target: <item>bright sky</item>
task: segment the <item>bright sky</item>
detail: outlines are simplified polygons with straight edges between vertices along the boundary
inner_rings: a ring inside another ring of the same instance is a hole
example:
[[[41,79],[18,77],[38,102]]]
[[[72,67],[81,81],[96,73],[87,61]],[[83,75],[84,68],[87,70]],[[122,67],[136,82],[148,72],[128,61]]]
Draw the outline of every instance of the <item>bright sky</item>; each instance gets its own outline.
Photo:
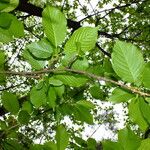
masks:
[[[97,124],[93,126],[90,126],[86,125],[86,127],[83,133],[83,138],[86,139],[89,137],[96,139],[97,141],[101,141],[103,139],[112,139],[116,140],[117,139],[117,135],[109,129],[108,125],[106,123],[106,127],[104,124]],[[118,104],[114,105],[114,108],[115,112],[114,117],[117,121],[117,123],[115,125],[115,129],[119,129],[118,130],[124,127],[125,120],[126,118],[124,113],[122,104]],[[100,100],[99,102],[99,105],[104,108],[109,108],[107,107],[112,106],[112,104],[108,102],[101,104]]]
[[[91,126],[85,125],[85,129],[82,135],[83,135],[83,138],[86,139],[89,137],[91,137],[99,141],[103,139],[111,139],[109,138],[117,139],[117,135],[111,131],[108,127],[103,124],[97,124],[93,126]],[[122,104],[116,104],[118,105],[113,105],[114,108],[115,112],[114,116],[118,123],[116,123],[116,128],[119,129],[124,128],[125,118],[126,120],[125,115],[124,113]],[[88,15],[93,14],[93,10],[96,6],[99,0],[93,0],[91,4],[90,2],[87,6],[89,10],[89,11]],[[112,105],[110,102],[102,103],[99,100],[99,105],[104,109],[105,109]],[[84,18],[86,16],[83,16],[79,9],[76,13],[78,17],[78,20],[80,20]],[[101,11],[107,9],[109,9],[113,7],[111,3],[109,3],[103,8],[98,11]],[[87,4],[87,1],[83,0],[79,0],[80,4],[83,5]],[[117,0],[113,1],[113,2],[117,3],[118,2]]]

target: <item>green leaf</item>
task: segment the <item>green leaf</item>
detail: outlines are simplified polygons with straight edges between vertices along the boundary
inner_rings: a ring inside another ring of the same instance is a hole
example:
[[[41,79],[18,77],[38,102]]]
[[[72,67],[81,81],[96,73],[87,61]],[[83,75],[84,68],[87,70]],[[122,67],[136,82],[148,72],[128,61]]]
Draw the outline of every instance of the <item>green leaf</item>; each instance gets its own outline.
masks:
[[[83,70],[87,70],[87,69],[89,66],[88,60],[84,57],[85,58],[80,58],[75,61],[72,66],[72,69]]]
[[[1,13],[0,16],[1,21],[0,22],[0,42],[6,43],[11,41],[15,36],[16,38],[23,37],[24,35],[24,27],[21,21],[18,20],[17,17],[12,15],[13,14],[5,13]]]
[[[65,74],[67,75],[55,75],[55,78],[60,80],[61,81],[66,85],[68,85],[74,87],[79,87],[84,85],[85,83],[86,85],[87,80],[88,79],[79,75],[69,75]]]
[[[4,121],[0,120],[0,130],[7,130],[8,126],[7,127],[6,121]]]
[[[72,53],[68,52],[66,53],[65,54],[65,55],[62,61],[63,66],[65,66],[65,67],[70,65],[71,63],[71,68],[79,70],[87,70],[89,66],[89,63],[87,59],[85,58],[87,57],[81,57],[75,52],[70,52]]]
[[[57,150],[57,145],[53,142],[50,141],[43,144],[45,145],[43,146],[44,150]]]
[[[0,13],[0,28],[7,29],[9,29],[10,25],[11,25],[12,19],[11,15],[8,13]]]
[[[75,136],[74,139],[77,144],[83,147],[87,147],[87,143],[83,138]]]
[[[86,107],[88,106],[83,106],[79,104],[75,104],[73,108],[73,113],[76,119],[82,122],[85,122],[89,124],[93,124],[93,114],[92,116],[88,108]]]
[[[43,81],[41,81],[36,85],[36,89],[39,90],[43,88],[46,84],[45,85],[45,81],[41,80]]]
[[[41,39],[40,41],[29,44],[26,48],[36,57],[38,58],[45,59],[50,58],[53,52],[54,48],[49,41],[45,38]]]
[[[145,139],[141,141],[141,144],[139,148],[137,149],[140,150],[149,150],[150,146],[150,138],[146,139]]]
[[[147,124],[148,122],[150,126],[150,116],[149,118],[150,112],[150,105],[149,104],[145,102],[143,98],[140,98],[139,103],[140,110],[143,116],[143,117],[147,122]]]
[[[69,104],[63,103],[65,104],[63,104],[60,106],[59,107],[60,112],[65,116],[66,115],[72,115],[72,114],[74,110],[73,111],[73,106]]]
[[[2,51],[0,51],[0,71],[4,71],[5,55],[6,54]],[[6,80],[5,74],[0,74],[0,85],[5,83],[5,78]]]
[[[109,99],[109,101],[113,102],[114,103],[126,102],[133,98],[134,96],[135,98],[135,95],[130,93],[127,91],[120,88],[115,88],[112,93],[112,94]]]
[[[114,74],[114,71],[111,64],[110,59],[106,58],[105,57],[103,65],[105,73],[110,74]]]
[[[133,98],[129,105],[129,117],[132,121],[138,125],[139,125],[139,128],[144,131],[146,131],[148,127],[148,125],[144,118],[140,109],[140,102],[138,102],[142,99],[139,99]]]
[[[104,99],[104,95],[102,90],[101,90],[99,86],[95,85],[91,87],[89,91],[93,98],[97,99],[102,100]]]
[[[96,75],[103,76],[104,74],[104,69],[102,65],[98,64],[93,64],[95,65],[90,65],[88,69],[87,70],[88,72]]]
[[[0,42],[5,43],[6,43],[10,42],[13,38],[9,31],[7,30],[3,30],[5,29],[0,28]]]
[[[145,100],[147,102],[150,104],[150,97],[146,97]]]
[[[85,100],[81,100],[77,102],[76,105],[82,106],[88,109],[94,109],[95,107],[95,106],[92,102]]]
[[[121,145],[122,146],[124,150],[137,150],[140,145],[141,141],[139,137],[130,129],[129,128],[125,128],[121,130],[120,130],[118,134],[118,140]]]
[[[36,60],[35,57],[34,59],[32,55],[31,57],[31,55],[28,50],[29,49],[25,49],[23,53],[23,56],[27,61],[34,69],[39,70],[44,68],[46,62],[41,60]]]
[[[48,6],[43,10],[42,15],[42,19],[44,30],[45,33],[47,37],[54,46],[56,47],[63,42],[66,35],[67,27],[66,29],[67,21],[63,13],[58,9],[54,7]]]
[[[43,150],[43,145],[37,144],[33,144],[35,145],[30,145],[30,150]]]
[[[19,2],[19,0],[1,0],[0,3],[0,11],[3,12],[9,12],[13,10],[18,6]]]
[[[117,41],[113,49],[112,58],[112,63],[114,71],[116,72],[119,77],[120,77],[125,81],[133,83],[138,83],[140,81],[141,77],[144,67],[144,62],[142,54],[137,48],[137,47],[130,43],[120,42],[122,41]]]
[[[66,67],[66,66],[71,65],[69,64],[73,62],[74,64],[74,59],[75,61],[78,57],[78,56],[77,52],[66,52],[64,58],[62,60],[62,65]]]
[[[7,150],[22,150],[23,148],[23,147],[16,139],[12,139],[8,138],[10,139],[7,138],[3,144],[4,149]]]
[[[45,86],[44,86],[40,89],[35,88],[37,87],[33,87],[30,92],[30,99],[32,104],[37,108],[39,108],[41,106],[46,104],[47,99],[47,95],[46,94],[47,90]]]
[[[65,90],[65,86],[63,85],[61,86],[57,86],[59,87],[55,86],[54,88],[57,96],[61,98],[62,98],[63,93],[64,95]]]
[[[95,150],[97,145],[97,144],[96,140],[92,138],[88,138],[87,143],[88,149],[91,150]]]
[[[7,6],[8,8],[9,2],[11,0],[1,0],[0,3],[0,12],[6,8]]]
[[[19,113],[18,118],[18,122],[19,120],[20,124],[28,124],[29,120],[30,120],[30,116],[28,112],[24,110],[21,110]]]
[[[54,78],[50,78],[49,80],[49,84],[55,86],[59,86],[63,85],[62,81],[58,80]]]
[[[55,138],[57,142],[57,150],[65,150],[69,142],[69,135],[66,130],[64,126],[63,125],[59,125],[57,128],[56,133],[56,137]]]
[[[123,150],[123,149],[120,144],[121,143],[115,142],[113,142],[109,140],[106,140],[102,142],[103,150]]]
[[[19,103],[17,99],[16,95],[13,94],[8,92],[3,92],[2,97],[2,103],[5,109],[12,113],[13,114],[17,114],[19,110]]]
[[[10,26],[8,30],[13,37],[19,38],[24,36],[24,27],[22,22],[18,20],[15,16],[12,16],[13,19]]]
[[[98,28],[92,27],[82,27],[78,29],[73,33],[73,34],[69,40],[67,42],[65,46],[65,51],[71,52],[78,51],[76,52],[81,51],[85,52],[88,51],[89,51],[94,48],[97,40],[98,32]],[[80,49],[78,49],[78,43],[80,43]]]
[[[49,106],[52,108],[54,108],[56,105],[56,97],[57,99],[56,93],[54,87],[50,87],[48,91],[48,97],[47,101]]]
[[[33,108],[31,103],[29,101],[25,101],[22,106],[22,110],[24,110],[28,112],[29,114],[32,113]]]
[[[150,89],[150,61],[148,64],[147,62],[145,69],[144,67],[143,78],[143,83],[145,87]]]

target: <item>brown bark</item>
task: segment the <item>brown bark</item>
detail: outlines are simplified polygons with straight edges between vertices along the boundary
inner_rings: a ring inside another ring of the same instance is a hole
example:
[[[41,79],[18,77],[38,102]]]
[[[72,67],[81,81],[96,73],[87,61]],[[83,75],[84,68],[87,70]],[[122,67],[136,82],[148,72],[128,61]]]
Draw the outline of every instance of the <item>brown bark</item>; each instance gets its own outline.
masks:
[[[41,17],[42,15],[43,8],[39,7],[36,6],[28,2],[28,0],[20,0],[19,3],[18,7],[14,10],[18,10],[22,12],[25,12],[31,15]],[[81,27],[80,22],[75,21],[70,19],[67,19],[67,23],[68,27],[73,29],[74,30],[79,29],[77,28]]]

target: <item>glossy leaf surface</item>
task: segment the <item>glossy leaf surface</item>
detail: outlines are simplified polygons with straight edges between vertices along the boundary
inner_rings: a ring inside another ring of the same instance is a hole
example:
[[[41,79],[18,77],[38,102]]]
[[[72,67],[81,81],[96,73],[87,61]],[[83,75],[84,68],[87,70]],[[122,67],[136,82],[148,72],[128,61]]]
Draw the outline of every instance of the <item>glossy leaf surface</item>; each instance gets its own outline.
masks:
[[[5,109],[9,111],[13,114],[17,114],[19,110],[19,103],[17,98],[16,95],[13,94],[8,92],[3,92],[2,99],[2,104],[4,105]]]
[[[68,144],[69,140],[69,135],[66,130],[64,126],[63,125],[59,125],[57,128],[56,133],[56,138],[55,136],[57,143],[57,150],[65,150]]]
[[[48,6],[43,10],[42,16],[42,20],[45,33],[50,42],[56,47],[63,42],[66,34],[66,29],[67,31],[66,26],[67,22],[65,17],[63,13],[58,9],[54,7]]]
[[[133,45],[130,43],[126,43],[121,41],[117,41],[113,49],[112,58],[112,63],[114,71],[116,72],[119,77],[120,77],[125,81],[135,83],[139,81],[142,75],[142,74],[144,67],[144,62],[142,54],[137,47]]]

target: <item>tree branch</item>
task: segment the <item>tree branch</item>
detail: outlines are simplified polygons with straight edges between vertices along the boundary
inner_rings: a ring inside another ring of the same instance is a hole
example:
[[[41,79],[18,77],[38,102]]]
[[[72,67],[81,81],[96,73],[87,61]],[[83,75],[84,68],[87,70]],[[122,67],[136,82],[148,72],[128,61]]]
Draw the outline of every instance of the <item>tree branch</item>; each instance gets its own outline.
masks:
[[[29,77],[27,76],[37,75],[51,73],[57,73],[57,74],[61,73],[65,73],[66,71],[69,72],[77,74],[80,74],[89,78],[95,79],[101,81],[109,82],[116,85],[128,90],[132,92],[133,93],[138,94],[142,96],[146,96],[150,97],[150,93],[146,93],[135,87],[128,86],[123,83],[112,80],[105,77],[98,76],[94,74],[84,71],[71,69],[65,68],[63,69],[46,69],[37,71],[27,72],[22,72],[8,71],[0,72],[0,74],[13,75],[25,76]]]
[[[28,2],[28,0],[19,0],[19,4],[17,8],[14,10],[18,10],[29,14],[30,15],[41,17],[42,15],[43,8],[39,7],[36,6]],[[74,21],[70,19],[67,19],[67,24],[69,28],[73,28],[73,30],[75,30],[79,28],[80,26],[81,28],[80,22]]]
[[[97,42],[96,45],[101,51],[102,53],[103,51],[104,55],[109,56],[107,57],[111,58],[111,54],[106,51],[102,48],[100,46]]]
[[[104,37],[112,39],[116,38],[119,38],[119,34],[111,34],[106,32],[100,31],[99,30],[98,35],[106,36]]]
[[[17,8],[14,10],[17,10],[28,13],[30,15],[41,17],[42,15],[43,8],[36,6],[28,2],[28,0],[19,0],[19,4]],[[132,2],[124,5],[113,7],[115,8],[112,8],[104,10],[101,11],[88,16],[85,18],[84,18],[78,22],[70,19],[67,19],[67,23],[68,27],[73,29],[73,31],[74,31],[80,27],[81,27],[80,21],[81,22],[86,19],[86,18],[91,17],[95,15],[97,15],[102,12],[107,12],[112,11],[116,9],[121,9],[127,7],[131,5],[140,2],[137,0],[133,0]],[[113,33],[111,34],[106,32],[100,31],[99,30],[99,35],[106,36],[104,37],[112,39],[117,38],[121,40],[124,40],[132,42],[142,42],[145,40],[138,40],[131,38],[124,38],[119,35],[121,34],[113,34]],[[103,53],[109,57],[110,57],[110,54],[109,54],[103,50],[98,46]],[[147,41],[145,42],[150,42],[148,41]]]
[[[150,40],[148,39],[149,40],[143,39],[139,39],[129,38],[131,37],[127,38],[119,36],[123,33],[114,34],[112,33],[102,32],[104,31],[100,31],[99,30],[98,35],[106,36],[104,37],[111,39],[115,39],[116,38],[120,40],[124,40],[128,42],[149,42]]]
[[[42,15],[43,8],[36,6],[28,2],[28,0],[19,0],[19,4],[17,8],[14,10],[17,10],[28,13],[30,15],[41,17]],[[80,20],[79,22],[69,19],[67,19],[67,23],[68,27],[73,29],[73,31],[74,31],[80,27],[81,27],[80,21],[81,22]],[[123,40],[127,40],[124,38],[120,38],[120,36],[119,36],[120,34],[110,34],[105,32],[99,31],[99,35],[102,35],[106,37],[111,39],[118,38],[122,39]],[[114,8],[108,9],[109,10],[119,9],[125,7],[126,7],[130,4],[125,4],[127,5],[119,6],[118,6]],[[97,43],[98,48],[106,55],[109,57],[110,57],[110,54],[102,49]],[[129,39],[132,41],[135,39]],[[96,15],[98,14],[94,14],[92,15]]]
[[[0,139],[2,139],[4,135],[8,134],[10,131],[15,129],[19,127],[19,124],[15,124],[17,125],[12,126],[6,130],[1,133],[0,135]]]
[[[146,93],[135,87],[128,86],[123,83],[112,80],[105,77],[98,76],[94,74],[86,72],[86,71],[77,70],[65,68],[63,69],[46,69],[38,71],[26,72],[20,72],[10,71],[0,72],[0,74],[12,75],[16,75],[28,77],[32,77],[37,76],[42,74],[53,73],[59,74],[60,72],[60,74],[64,73],[69,72],[77,74],[80,74],[89,78],[90,78],[101,81],[109,82],[121,87],[130,91],[133,93],[138,94],[141,96],[145,96],[150,97],[150,93]],[[19,101],[20,107],[21,105],[24,101],[28,100],[28,97],[26,96],[19,98]],[[7,112],[4,107],[0,107],[0,116],[2,116],[6,114]]]
[[[87,16],[79,21],[79,22],[83,22],[83,21],[92,17],[100,14],[100,13],[107,12],[102,18],[104,18],[104,17],[112,12],[117,9],[118,10],[122,10],[120,9],[125,8],[131,6],[133,4],[139,3],[139,1],[134,0],[130,3],[128,3],[124,5],[119,6],[119,5],[115,7],[103,10],[92,14]],[[144,1],[143,0],[143,2],[144,2]]]
[[[0,91],[3,91],[11,89],[19,86],[25,83],[23,82],[21,83],[20,83],[16,85],[11,85],[11,86],[0,89]]]

